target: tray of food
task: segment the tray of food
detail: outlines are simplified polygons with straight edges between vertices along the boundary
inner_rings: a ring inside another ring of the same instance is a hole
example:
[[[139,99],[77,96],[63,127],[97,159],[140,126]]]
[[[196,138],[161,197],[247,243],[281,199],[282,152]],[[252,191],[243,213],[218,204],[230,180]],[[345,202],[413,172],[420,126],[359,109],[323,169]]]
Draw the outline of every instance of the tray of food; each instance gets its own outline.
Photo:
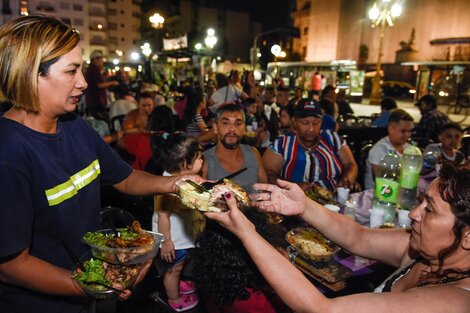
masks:
[[[75,271],[72,275],[72,277],[88,295],[98,299],[102,299],[115,297],[119,295],[119,289],[127,289],[132,287],[142,268],[142,265],[138,265],[124,266],[110,263],[97,259],[93,259],[93,258],[84,262],[84,271]]]
[[[212,189],[202,192],[198,192],[197,188],[192,184],[186,181],[181,181],[177,183],[179,187],[179,195],[183,204],[189,208],[201,211],[207,211],[218,212],[227,211],[228,207],[223,196],[226,192],[234,192],[238,205],[241,207],[245,207],[249,205],[250,199],[248,194],[243,187],[225,178],[223,183],[215,185]]]
[[[307,197],[323,205],[326,204],[332,204],[339,205],[337,201],[334,198],[334,192],[330,191],[323,187],[314,184],[311,190],[306,191],[305,193]]]
[[[290,231],[286,234],[286,240],[300,255],[309,260],[316,262],[326,262],[332,259],[333,257],[341,249],[339,247],[326,238],[313,228],[309,227],[304,228],[300,227],[301,228],[296,228]]]
[[[148,231],[141,229],[139,221],[134,221],[131,227],[123,228],[119,228],[115,231],[111,229],[101,230],[93,232],[89,232],[84,235],[82,241],[90,247],[91,252],[94,257],[110,263],[125,265],[139,264],[153,258],[157,255],[160,244],[164,237],[162,234]]]

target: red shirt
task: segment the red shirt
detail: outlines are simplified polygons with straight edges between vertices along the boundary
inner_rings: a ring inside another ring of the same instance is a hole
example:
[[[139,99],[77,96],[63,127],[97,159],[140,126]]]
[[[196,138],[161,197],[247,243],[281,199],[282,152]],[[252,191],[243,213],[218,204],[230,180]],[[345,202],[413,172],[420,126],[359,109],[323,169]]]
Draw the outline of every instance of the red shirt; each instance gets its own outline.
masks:
[[[150,143],[150,137],[148,133],[137,133],[135,134],[129,134],[124,137],[124,146],[127,151],[131,154],[135,156],[135,159],[132,165],[132,169],[143,170],[145,166],[152,156],[152,153]]]

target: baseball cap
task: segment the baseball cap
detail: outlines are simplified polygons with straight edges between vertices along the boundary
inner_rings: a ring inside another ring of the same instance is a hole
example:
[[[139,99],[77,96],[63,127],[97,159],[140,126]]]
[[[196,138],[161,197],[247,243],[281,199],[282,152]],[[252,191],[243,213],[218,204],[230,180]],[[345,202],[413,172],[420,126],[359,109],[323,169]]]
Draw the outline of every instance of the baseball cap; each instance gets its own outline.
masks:
[[[295,117],[303,118],[306,117],[313,117],[322,118],[323,116],[319,103],[312,100],[306,99],[301,99],[297,105],[295,109]]]

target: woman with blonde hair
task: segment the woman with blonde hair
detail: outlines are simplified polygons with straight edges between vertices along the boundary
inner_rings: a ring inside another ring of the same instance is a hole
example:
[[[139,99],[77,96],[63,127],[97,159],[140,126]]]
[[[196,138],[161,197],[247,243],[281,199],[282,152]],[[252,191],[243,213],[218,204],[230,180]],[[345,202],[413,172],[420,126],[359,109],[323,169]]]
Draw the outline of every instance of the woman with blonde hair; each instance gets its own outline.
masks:
[[[85,297],[85,293],[70,277],[76,266],[63,246],[68,246],[82,260],[91,257],[86,246],[80,242],[85,232],[100,229],[100,186],[110,184],[123,193],[142,195],[178,191],[175,183],[182,177],[158,177],[144,172],[132,170],[101,138],[84,120],[74,113],[87,84],[82,73],[82,54],[79,45],[80,37],[75,29],[54,18],[43,16],[25,16],[11,21],[0,27],[0,101],[10,102],[13,106],[0,119],[0,236],[0,312],[91,312],[93,306],[90,298]],[[148,261],[137,280],[142,279],[150,265]],[[124,299],[130,297],[130,291],[126,289],[120,297]]]

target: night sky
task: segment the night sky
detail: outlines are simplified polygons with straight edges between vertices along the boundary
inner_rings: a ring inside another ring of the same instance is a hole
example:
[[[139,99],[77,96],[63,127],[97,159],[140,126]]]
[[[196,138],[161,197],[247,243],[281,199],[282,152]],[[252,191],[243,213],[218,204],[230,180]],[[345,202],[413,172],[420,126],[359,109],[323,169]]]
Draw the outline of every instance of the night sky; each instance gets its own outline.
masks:
[[[208,0],[204,2],[209,6],[212,6],[240,11],[244,11],[250,13],[252,20],[261,23],[263,32],[265,31],[289,24],[291,10],[289,6],[293,1],[289,0],[235,0],[231,1],[223,0]]]

